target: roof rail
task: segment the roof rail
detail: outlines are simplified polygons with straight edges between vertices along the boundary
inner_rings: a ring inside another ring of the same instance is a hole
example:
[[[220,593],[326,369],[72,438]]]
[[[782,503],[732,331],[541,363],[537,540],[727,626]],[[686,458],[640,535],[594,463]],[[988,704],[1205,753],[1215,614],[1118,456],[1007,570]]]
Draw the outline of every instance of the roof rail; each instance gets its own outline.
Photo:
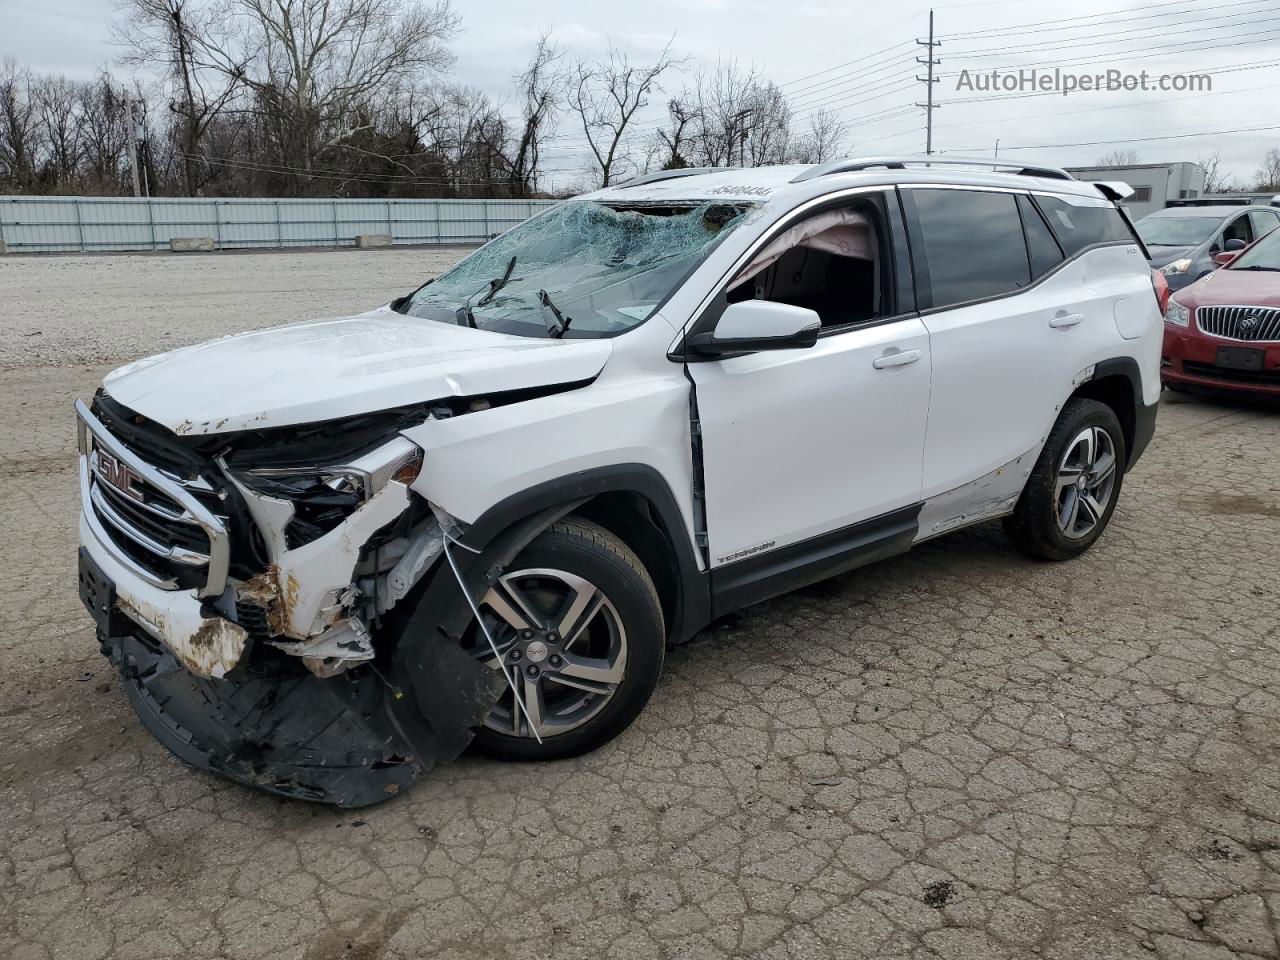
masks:
[[[722,166],[710,166],[708,167],[690,167],[664,170],[636,177],[613,186],[623,188],[653,183],[676,178],[699,175],[723,171],[737,168]]]
[[[1066,180],[1074,179],[1070,174],[1060,168],[987,158],[967,158],[932,155],[905,155],[865,158],[850,158],[812,166],[792,179],[790,183],[798,183],[819,177],[840,173],[861,171],[879,167],[890,169],[905,169],[907,165],[940,166],[974,166],[991,167],[993,171],[1010,172],[1020,175]]]

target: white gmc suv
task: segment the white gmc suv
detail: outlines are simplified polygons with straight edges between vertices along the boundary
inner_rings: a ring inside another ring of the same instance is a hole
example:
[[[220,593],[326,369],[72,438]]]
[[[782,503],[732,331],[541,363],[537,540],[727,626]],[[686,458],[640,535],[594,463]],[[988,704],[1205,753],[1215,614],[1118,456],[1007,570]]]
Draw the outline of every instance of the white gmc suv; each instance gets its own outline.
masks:
[[[353,807],[387,798],[472,742],[500,758],[568,757],[607,742],[637,717],[657,683],[664,651],[727,612],[892,554],[949,531],[1000,517],[1014,545],[1034,557],[1063,561],[1084,552],[1108,525],[1125,476],[1152,436],[1160,384],[1161,315],[1145,250],[1118,203],[1127,187],[1077,182],[1055,168],[907,156],[843,161],[818,167],[666,171],[558,204],[494,240],[415,292],[360,316],[262,330],[148,358],[111,373],[91,404],[78,403],[82,495],[80,591],[142,722],[181,759],[278,793]]]

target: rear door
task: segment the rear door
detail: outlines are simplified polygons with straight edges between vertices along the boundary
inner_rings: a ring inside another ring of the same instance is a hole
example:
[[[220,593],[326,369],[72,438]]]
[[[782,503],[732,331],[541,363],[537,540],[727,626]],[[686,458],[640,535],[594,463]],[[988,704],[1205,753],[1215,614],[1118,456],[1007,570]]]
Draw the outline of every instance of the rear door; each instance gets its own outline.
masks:
[[[1114,207],[1100,198],[1044,197],[1044,210],[1025,193],[1009,190],[941,187],[903,187],[924,323],[929,332],[933,366],[929,423],[926,436],[922,486],[925,500],[980,480],[1001,477],[995,488],[1007,497],[1011,476],[1026,476],[1064,401],[1094,354],[1117,339],[1113,287],[1105,281],[1111,268],[1088,270],[1080,255],[1102,210],[1114,214],[1127,242],[1137,248]],[[975,499],[990,485],[981,482],[974,487]],[[944,526],[956,517],[929,518]],[[1008,504],[986,504],[995,513]],[[963,502],[957,515],[975,506]],[[937,532],[921,527],[922,537]]]

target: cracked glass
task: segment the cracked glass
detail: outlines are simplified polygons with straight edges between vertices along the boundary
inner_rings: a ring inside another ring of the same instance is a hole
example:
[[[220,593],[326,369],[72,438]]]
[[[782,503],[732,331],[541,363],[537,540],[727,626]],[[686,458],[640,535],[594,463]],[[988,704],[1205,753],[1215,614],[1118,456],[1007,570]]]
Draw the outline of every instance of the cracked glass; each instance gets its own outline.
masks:
[[[745,220],[748,205],[717,203],[607,205],[596,201],[569,201],[511,229],[417,291],[401,309],[408,314],[434,320],[474,325],[481,329],[526,336],[593,338],[615,336],[644,322],[726,236]]]

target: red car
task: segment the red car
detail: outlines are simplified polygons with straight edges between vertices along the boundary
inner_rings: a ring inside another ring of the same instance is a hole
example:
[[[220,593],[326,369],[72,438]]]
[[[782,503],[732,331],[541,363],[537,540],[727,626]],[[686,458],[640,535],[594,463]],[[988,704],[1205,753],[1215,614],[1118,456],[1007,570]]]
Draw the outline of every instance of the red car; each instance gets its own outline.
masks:
[[[1237,254],[1223,252],[1215,257],[1219,270],[1180,291],[1168,301],[1165,317],[1161,379],[1172,388],[1201,387],[1280,395],[1280,230],[1273,231]]]

